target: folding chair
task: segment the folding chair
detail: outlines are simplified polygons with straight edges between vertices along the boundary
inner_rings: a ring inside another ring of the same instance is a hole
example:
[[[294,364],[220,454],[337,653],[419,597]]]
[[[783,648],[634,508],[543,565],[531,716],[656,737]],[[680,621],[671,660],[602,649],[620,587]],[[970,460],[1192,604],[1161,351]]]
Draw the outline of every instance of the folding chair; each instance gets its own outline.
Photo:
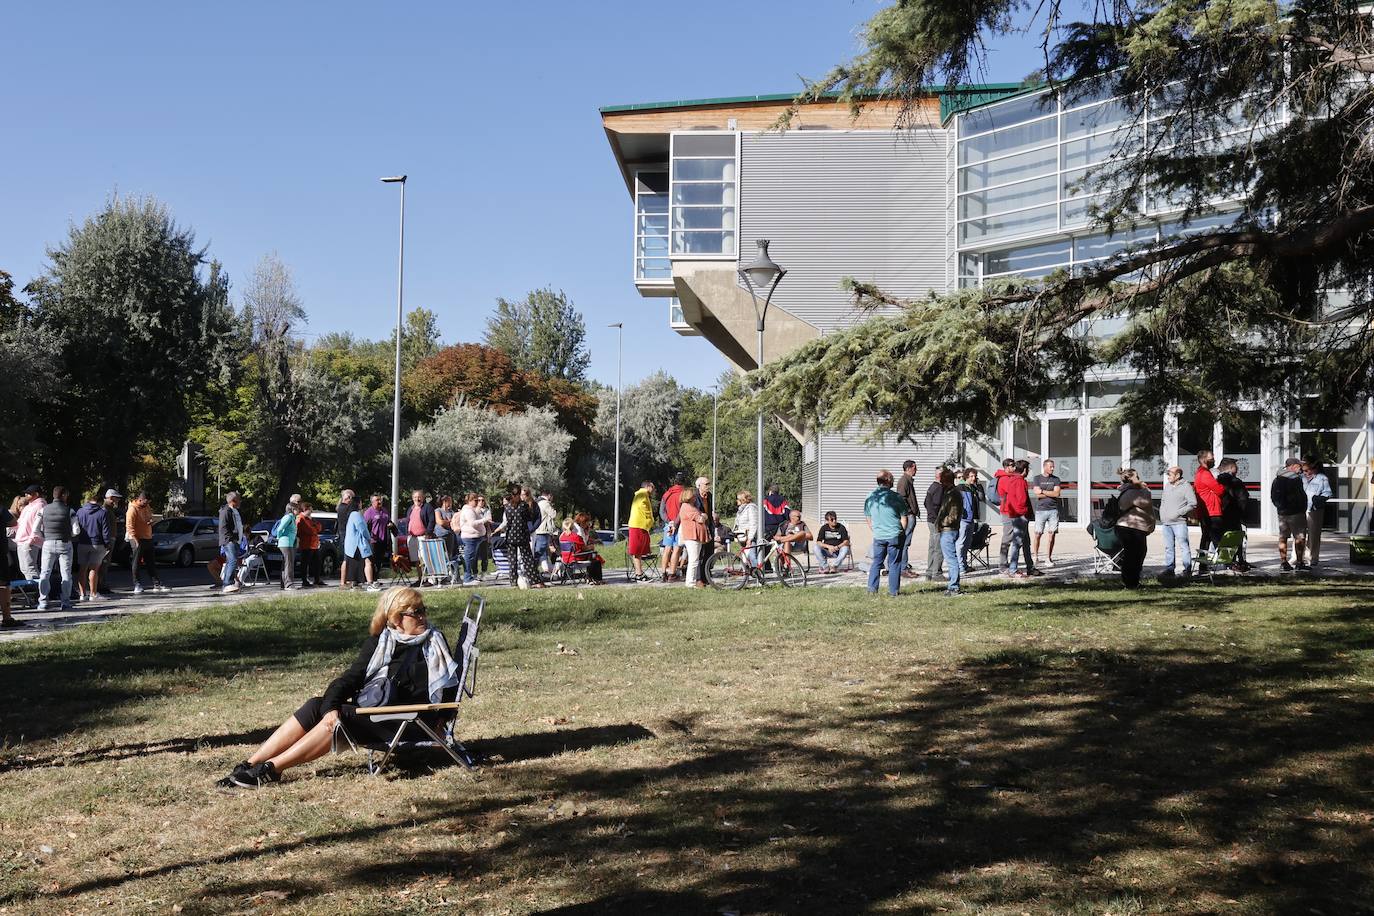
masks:
[[[990,542],[992,534],[992,527],[986,523],[977,523],[971,528],[965,545],[970,571],[975,565],[984,569],[991,569],[990,548]]]
[[[651,580],[657,580],[661,578],[659,562],[659,548],[651,546],[650,552],[639,557],[644,574]],[[633,558],[630,554],[627,545],[625,565],[625,573],[627,581],[634,581],[635,573]]]
[[[424,577],[437,585],[446,584],[451,585],[456,584],[459,578],[457,574],[457,561],[448,557],[446,541],[441,538],[421,538],[419,542],[421,551],[421,560],[424,567]]]
[[[589,559],[596,555],[594,550],[575,551],[573,542],[560,539],[558,543],[559,549],[550,578],[552,582],[565,583],[588,583],[590,579],[589,570]]]
[[[22,601],[29,609],[37,609],[37,597],[38,581],[31,579],[10,580],[9,585],[12,595],[11,602]]]
[[[260,541],[248,550],[240,560],[240,566],[236,575],[242,587],[253,587],[259,584],[270,584],[271,580],[267,568],[264,543]]]
[[[409,557],[408,546],[403,544],[399,536],[394,534],[390,538],[391,549],[390,567],[391,571],[390,580],[391,585],[408,585],[412,582],[411,575],[414,570]]]
[[[370,718],[374,722],[397,723],[397,729],[389,742],[357,742],[348,733],[341,722],[335,726],[331,748],[336,754],[339,750],[341,736],[353,751],[361,747],[368,751],[368,771],[371,776],[380,774],[395,754],[414,750],[440,748],[454,761],[469,770],[475,767],[471,755],[456,736],[456,726],[462,699],[475,695],[479,651],[476,641],[485,603],[483,596],[471,593],[466,604],[459,634],[460,672],[457,693],[453,702],[357,708],[356,714]],[[443,712],[443,721],[435,725],[420,717],[423,713]],[[406,732],[413,726],[423,734],[414,740],[406,740]]]
[[[1240,560],[1246,537],[1244,530],[1225,532],[1218,543],[1208,550],[1199,550],[1195,556],[1199,572],[1208,576],[1209,582],[1214,582],[1215,571],[1217,567],[1228,568]]]
[[[1091,528],[1094,540],[1093,567],[1094,574],[1121,573],[1120,563],[1123,550],[1123,546],[1114,528],[1095,522]]]

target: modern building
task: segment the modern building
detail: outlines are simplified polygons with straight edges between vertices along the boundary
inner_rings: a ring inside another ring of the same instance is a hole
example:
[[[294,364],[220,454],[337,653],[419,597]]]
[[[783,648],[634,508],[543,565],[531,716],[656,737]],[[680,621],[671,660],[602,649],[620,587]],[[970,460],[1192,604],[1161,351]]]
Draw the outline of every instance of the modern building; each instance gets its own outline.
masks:
[[[1111,97],[1077,93],[1073,102],[1013,85],[982,85],[926,97],[898,128],[898,105],[877,99],[855,121],[847,105],[831,100],[804,105],[785,132],[776,126],[793,97],[775,95],[612,106],[601,109],[604,128],[633,203],[632,279],[642,295],[663,300],[669,322],[680,334],[701,336],[742,372],[756,367],[753,303],[736,270],[754,257],[756,239],[770,239],[772,257],[789,271],[774,298],[765,334],[765,362],[817,337],[863,319],[839,284],[845,276],[872,283],[897,296],[915,297],[1008,276],[1036,277],[1092,264],[1155,234],[1198,231],[1228,220],[1235,201],[1217,201],[1217,215],[1179,225],[1167,200],[1141,200],[1150,227],[1108,238],[1086,226],[1095,188],[1082,175],[1146,137],[1154,124]],[[1117,466],[1131,463],[1155,489],[1173,462],[1191,475],[1202,447],[1236,458],[1253,492],[1251,526],[1272,534],[1278,525],[1265,494],[1286,454],[1316,452],[1335,460],[1328,472],[1336,493],[1327,510],[1328,528],[1367,532],[1374,510],[1370,485],[1374,402],[1354,404],[1345,416],[1273,421],[1256,404],[1240,430],[1224,430],[1212,418],[1171,411],[1161,428],[1102,430],[1094,423],[1133,384],[1129,373],[1102,371],[1049,405],[1030,422],[1006,422],[989,436],[962,430],[937,431],[908,442],[871,441],[857,428],[838,435],[795,429],[804,449],[803,503],[808,519],[834,509],[843,519],[858,520],[876,469],[916,459],[922,490],[941,463],[997,468],[1003,456],[1055,459],[1067,493],[1062,509],[1067,520],[1086,520],[1114,485]],[[1110,335],[1118,326],[1104,322],[1080,328],[1083,334]]]

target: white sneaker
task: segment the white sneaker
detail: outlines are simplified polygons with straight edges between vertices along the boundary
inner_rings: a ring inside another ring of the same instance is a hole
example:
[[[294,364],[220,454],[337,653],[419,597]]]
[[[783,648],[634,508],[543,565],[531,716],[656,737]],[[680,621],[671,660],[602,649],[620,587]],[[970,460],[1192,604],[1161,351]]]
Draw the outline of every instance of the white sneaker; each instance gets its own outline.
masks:
[[[1052,558],[1047,557],[1043,564],[1045,568],[1054,568],[1055,564]],[[1037,559],[1037,565],[1039,565],[1039,561]]]
[[[236,593],[240,591],[240,587],[237,583],[224,588],[221,590],[221,594],[231,594]]]
[[[375,582],[371,582],[366,587],[366,591],[373,592],[377,592],[382,590],[382,584]]]
[[[140,595],[144,593],[144,588],[140,585],[136,585],[133,590],[133,595]]]
[[[158,593],[168,593],[172,590],[166,586],[161,584],[157,584],[154,588],[154,591]]]

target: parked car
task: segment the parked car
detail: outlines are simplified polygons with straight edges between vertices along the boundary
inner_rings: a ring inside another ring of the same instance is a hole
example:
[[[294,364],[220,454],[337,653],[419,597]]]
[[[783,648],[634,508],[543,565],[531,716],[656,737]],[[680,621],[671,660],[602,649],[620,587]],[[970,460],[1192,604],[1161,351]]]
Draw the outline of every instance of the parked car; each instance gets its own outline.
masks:
[[[338,573],[341,548],[337,536],[337,515],[333,512],[312,512],[312,518],[321,526],[320,543],[320,559],[322,575],[328,580]],[[250,541],[264,540],[268,546],[264,558],[269,575],[275,578],[280,575],[282,556],[271,535],[272,531],[280,517],[260,520],[250,528]],[[301,556],[298,550],[296,579],[302,578]]]
[[[173,564],[182,568],[188,568],[198,562],[207,562],[218,554],[219,550],[216,530],[217,520],[211,517],[197,516],[163,518],[152,525],[154,551],[153,558],[156,563]]]

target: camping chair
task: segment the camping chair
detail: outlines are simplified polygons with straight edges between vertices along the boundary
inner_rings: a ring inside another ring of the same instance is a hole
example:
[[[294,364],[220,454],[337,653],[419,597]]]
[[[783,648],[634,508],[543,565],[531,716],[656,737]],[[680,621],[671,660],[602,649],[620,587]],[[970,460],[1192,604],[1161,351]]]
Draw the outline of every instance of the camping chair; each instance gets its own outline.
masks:
[[[419,542],[425,578],[432,581],[436,586],[444,583],[445,579],[449,585],[456,584],[459,578],[457,571],[457,561],[448,556],[446,541],[442,538],[421,538]]]
[[[9,586],[12,596],[12,602],[20,601],[30,609],[37,609],[37,597],[38,581],[31,579],[18,579],[9,581]]]
[[[398,535],[393,534],[390,539],[392,548],[390,563],[391,574],[390,583],[394,585],[409,585],[411,581],[411,575],[414,569],[409,558],[408,546],[403,543]]]
[[[970,530],[965,545],[966,554],[968,558],[968,566],[970,571],[976,566],[985,569],[991,569],[990,544],[992,533],[992,528],[988,523],[974,523]]]
[[[574,541],[561,539],[557,542],[559,549],[550,578],[552,582],[562,583],[566,582],[585,583],[589,582],[589,559],[597,554],[595,550],[576,551]]]
[[[1241,557],[1246,538],[1244,530],[1236,530],[1223,533],[1220,541],[1209,550],[1199,550],[1196,554],[1195,559],[1198,566],[1199,574],[1206,574],[1210,582],[1214,582],[1215,571],[1217,567],[1225,568],[1237,563]]]
[[[1094,574],[1113,573],[1121,573],[1120,561],[1124,551],[1123,546],[1113,527],[1094,522],[1091,529],[1094,540],[1093,567]]]
[[[462,698],[474,696],[479,652],[476,641],[486,600],[478,594],[471,594],[468,599],[459,633],[460,672],[457,693],[453,702],[358,708],[355,714],[368,717],[374,722],[397,723],[397,728],[390,742],[357,742],[349,735],[341,722],[335,726],[331,749],[337,754],[341,736],[354,751],[361,747],[368,751],[368,773],[378,776],[396,753],[422,749],[441,748],[455,762],[470,770],[474,765],[471,755],[456,736],[456,726]],[[422,713],[443,712],[443,721],[435,726],[421,717]],[[406,732],[412,725],[423,734],[413,740],[406,740]]]
[[[260,539],[248,549],[240,559],[240,565],[237,575],[239,583],[244,587],[253,587],[259,584],[270,584],[271,580],[268,573],[266,561],[266,542]]]
[[[661,548],[651,544],[648,553],[640,556],[641,566],[646,576],[653,581],[659,580],[661,576],[659,555]],[[632,556],[629,552],[627,541],[625,565],[625,573],[627,581],[634,581],[635,569]]]

